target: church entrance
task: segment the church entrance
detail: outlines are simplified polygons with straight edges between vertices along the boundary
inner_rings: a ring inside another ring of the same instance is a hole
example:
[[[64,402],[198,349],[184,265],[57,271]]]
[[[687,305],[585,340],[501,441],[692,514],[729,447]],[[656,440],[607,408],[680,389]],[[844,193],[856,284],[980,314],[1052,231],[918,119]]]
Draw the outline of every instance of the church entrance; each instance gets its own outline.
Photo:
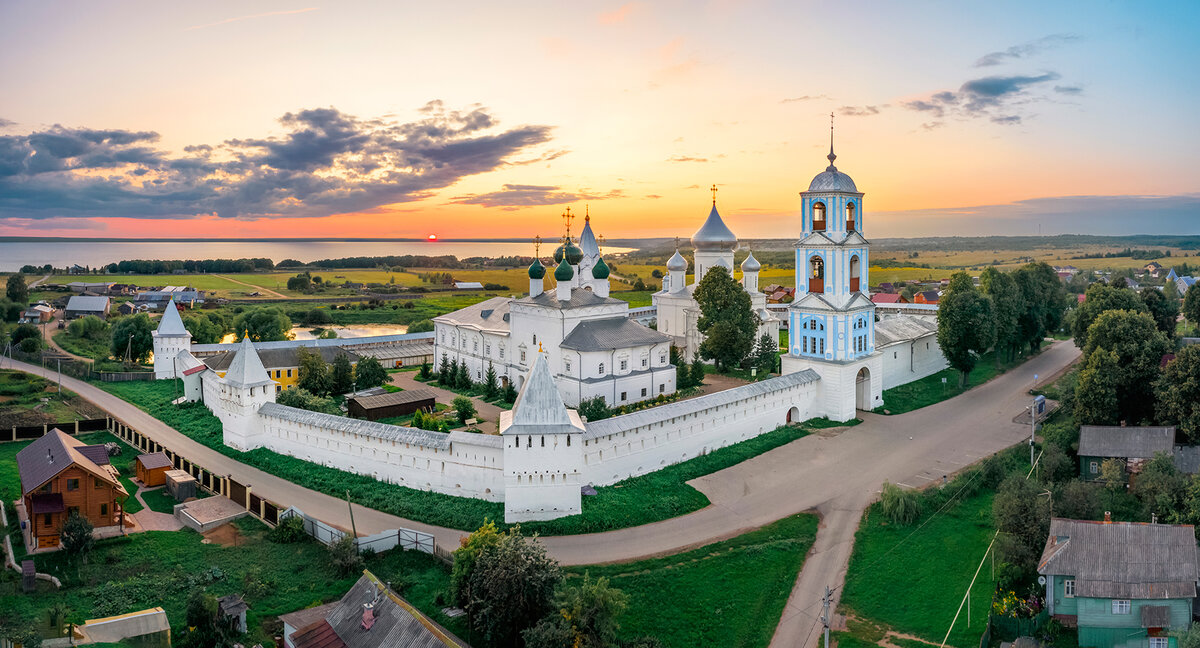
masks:
[[[871,404],[872,400],[871,395],[871,377],[870,372],[866,367],[862,367],[857,375],[856,382],[856,409],[863,410],[872,410]]]

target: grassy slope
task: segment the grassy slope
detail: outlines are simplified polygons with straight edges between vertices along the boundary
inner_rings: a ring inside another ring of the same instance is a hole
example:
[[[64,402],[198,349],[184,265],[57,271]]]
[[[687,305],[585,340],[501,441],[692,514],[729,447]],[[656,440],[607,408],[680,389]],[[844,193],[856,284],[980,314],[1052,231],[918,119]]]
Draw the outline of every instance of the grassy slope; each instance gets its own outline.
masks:
[[[965,389],[959,386],[960,372],[952,368],[948,368],[924,378],[883,391],[885,407],[891,414],[899,414],[915,410],[956,396],[971,388],[982,384],[1002,373],[1018,366],[1032,356],[1020,355],[1014,363],[1006,362],[997,367],[994,352],[989,352],[981,357],[969,375],[968,385]],[[1031,385],[1033,376],[1029,375]],[[947,382],[942,383],[943,377]]]
[[[110,340],[96,340],[71,336],[67,331],[58,331],[52,335],[53,341],[64,350],[75,355],[96,359],[106,359],[111,355]]]
[[[176,407],[169,405],[175,387],[168,381],[148,382],[96,383],[101,387],[137,405],[182,433],[225,455],[312,489],[340,497],[349,489],[355,502],[371,508],[427,523],[467,530],[474,530],[486,519],[503,520],[503,506],[499,503],[421,491],[376,481],[372,478],[318,465],[263,449],[243,453],[223,445],[219,420],[200,403]],[[586,533],[630,527],[679,516],[702,508],[708,504],[707,498],[684,482],[690,479],[722,469],[806,435],[808,430],[789,426],[644,476],[628,479],[612,486],[600,487],[596,496],[585,498],[583,514],[546,522],[523,524],[523,528],[549,535]],[[828,421],[812,421],[808,427],[829,425]]]
[[[814,515],[795,515],[749,533],[676,555],[624,564],[570,568],[568,572],[578,575],[586,571],[593,577],[606,577],[630,597],[629,606],[621,621],[621,635],[626,638],[647,635],[658,637],[665,648],[691,648],[696,646],[753,647],[768,645],[803,562],[815,538],[818,522]]]

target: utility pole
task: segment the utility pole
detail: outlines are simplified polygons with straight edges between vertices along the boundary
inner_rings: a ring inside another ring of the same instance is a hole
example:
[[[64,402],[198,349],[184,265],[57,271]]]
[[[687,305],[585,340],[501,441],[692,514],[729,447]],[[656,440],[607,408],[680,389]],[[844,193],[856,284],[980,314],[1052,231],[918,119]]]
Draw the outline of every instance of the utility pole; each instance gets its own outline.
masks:
[[[1030,448],[1030,459],[1031,467],[1034,463],[1035,459],[1034,455],[1035,449],[1035,437],[1037,426],[1037,402],[1035,397],[1034,403],[1030,405],[1031,423],[1031,435],[1029,444]]]
[[[824,627],[824,648],[830,648],[830,618],[829,611],[832,593],[827,584],[825,589],[825,593],[822,599],[823,611],[822,615],[820,619]]]
[[[356,542],[358,537],[354,520],[352,506],[350,496],[350,491],[348,488],[346,491],[346,497],[349,511],[352,530],[353,535]]]
[[[62,376],[61,371],[61,355],[57,359],[58,384],[58,388],[57,390],[61,398],[61,380]]]

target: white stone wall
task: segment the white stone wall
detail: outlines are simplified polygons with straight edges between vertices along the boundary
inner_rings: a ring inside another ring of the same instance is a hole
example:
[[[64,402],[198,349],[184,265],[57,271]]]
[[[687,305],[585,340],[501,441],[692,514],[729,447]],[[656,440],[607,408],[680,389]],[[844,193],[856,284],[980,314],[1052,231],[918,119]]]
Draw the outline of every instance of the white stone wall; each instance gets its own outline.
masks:
[[[153,336],[154,370],[156,380],[176,378],[176,364],[174,360],[181,351],[189,350],[191,345],[191,335],[164,335],[154,330]],[[183,368],[179,367],[179,373],[182,374]]]
[[[883,358],[883,389],[889,389],[934,374],[949,366],[938,344],[935,332],[912,341],[903,341],[878,348]]]
[[[791,420],[797,422],[824,415],[816,401],[819,381],[797,384],[713,406],[705,406],[723,393],[718,393],[620,416],[590,424],[584,442],[584,482],[595,485],[607,485],[634,476],[641,475],[770,431]],[[612,433],[597,434],[601,429]],[[771,381],[783,381],[789,379],[777,378]]]
[[[265,403],[274,402],[275,383],[252,388],[240,388],[227,384],[211,370],[207,370],[202,373],[202,384],[203,402],[222,422],[224,444],[242,451],[247,451],[262,446],[259,439],[262,428],[257,410]]]
[[[881,354],[877,352],[850,362],[840,363],[823,361],[803,356],[782,355],[783,374],[789,374],[808,369],[814,370],[821,378],[818,384],[815,411],[835,421],[845,421],[854,418],[858,409],[871,410],[883,405],[882,393],[883,387],[883,363]],[[870,379],[862,385],[858,384],[858,373],[865,368]]]

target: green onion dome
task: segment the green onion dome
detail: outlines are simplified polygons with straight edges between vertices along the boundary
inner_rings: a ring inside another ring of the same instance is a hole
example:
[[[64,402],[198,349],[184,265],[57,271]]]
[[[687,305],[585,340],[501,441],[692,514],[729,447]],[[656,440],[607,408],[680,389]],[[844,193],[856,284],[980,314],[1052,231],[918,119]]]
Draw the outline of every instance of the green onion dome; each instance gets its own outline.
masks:
[[[592,269],[592,276],[596,279],[608,279],[610,272],[609,268],[602,258],[597,261],[596,265]]]
[[[583,258],[583,251],[573,242],[569,240],[555,250],[554,258],[556,262],[560,262],[565,259],[570,265],[578,265]]]
[[[543,279],[545,275],[545,268],[539,259],[534,259],[528,269],[529,278],[534,279]]]
[[[574,277],[574,271],[567,259],[563,259],[559,263],[554,273],[555,280],[560,282],[569,281]]]

